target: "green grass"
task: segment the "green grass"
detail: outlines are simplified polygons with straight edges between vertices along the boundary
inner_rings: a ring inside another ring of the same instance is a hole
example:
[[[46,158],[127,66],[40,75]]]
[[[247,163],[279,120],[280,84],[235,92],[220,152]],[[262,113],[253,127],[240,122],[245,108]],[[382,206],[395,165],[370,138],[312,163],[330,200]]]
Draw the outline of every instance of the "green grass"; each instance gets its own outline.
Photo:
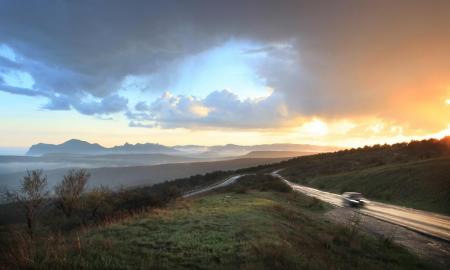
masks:
[[[346,191],[357,191],[362,193],[370,199],[386,202],[429,211],[437,212],[450,215],[450,157],[405,163],[380,166],[371,168],[335,174],[303,178],[296,169],[296,167],[290,167],[280,173],[292,181],[325,190],[337,193],[342,193]]]
[[[232,193],[215,193],[199,198],[178,201],[166,209],[156,210],[140,216],[92,230],[80,236],[80,241],[68,240],[63,241],[68,251],[62,256],[47,257],[31,265],[35,268],[73,269],[263,269],[432,269],[432,267],[421,261],[403,249],[380,239],[365,237],[351,229],[330,223],[323,219],[323,213],[329,208],[317,201],[296,193],[250,191],[244,194]]]

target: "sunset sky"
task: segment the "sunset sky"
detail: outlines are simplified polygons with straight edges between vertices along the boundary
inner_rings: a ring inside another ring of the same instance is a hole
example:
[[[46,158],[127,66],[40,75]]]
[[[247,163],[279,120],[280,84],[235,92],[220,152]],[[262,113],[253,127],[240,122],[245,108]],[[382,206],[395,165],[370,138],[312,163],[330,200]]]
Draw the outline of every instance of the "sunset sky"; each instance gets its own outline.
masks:
[[[0,147],[25,147],[38,142],[59,143],[76,138],[109,146],[126,143],[151,142],[169,145],[190,144],[212,145],[217,144],[307,143],[325,145],[353,146],[450,135],[450,1],[134,1],[0,1]]]

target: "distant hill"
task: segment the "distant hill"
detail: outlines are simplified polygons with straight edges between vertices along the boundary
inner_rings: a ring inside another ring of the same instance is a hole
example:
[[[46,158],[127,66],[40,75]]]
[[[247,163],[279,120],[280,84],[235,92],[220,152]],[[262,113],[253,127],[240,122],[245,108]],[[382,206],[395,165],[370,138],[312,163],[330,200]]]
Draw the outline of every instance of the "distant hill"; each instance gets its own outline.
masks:
[[[31,146],[26,155],[40,155],[56,153],[75,154],[95,155],[102,154],[127,153],[127,154],[134,153],[141,153],[139,154],[148,153],[146,154],[155,153],[177,153],[178,150],[163,145],[157,144],[152,143],[140,144],[139,143],[134,145],[126,143],[126,144],[119,146],[115,146],[111,148],[104,147],[96,143],[94,144],[85,141],[74,139],[70,140],[58,145],[41,143]]]
[[[41,155],[49,153],[60,153],[83,154],[98,154],[107,149],[98,144],[93,144],[79,140],[73,139],[58,145],[41,143],[33,145],[30,148],[27,152],[27,155]]]
[[[220,155],[225,156],[234,153],[238,155],[242,155],[247,154],[251,152],[258,151],[273,151],[296,152],[332,152],[342,150],[342,148],[331,146],[322,146],[306,144],[269,144],[255,145],[245,146],[232,144],[223,145],[215,146],[208,147],[207,153],[211,155]]]
[[[317,154],[317,152],[306,152],[286,151],[253,151],[249,153],[242,156],[244,158],[276,158],[295,157],[309,155]]]
[[[76,139],[72,139],[61,144],[50,144],[40,143],[31,146],[26,155],[38,156],[40,155],[60,153],[71,154],[97,155],[102,154],[149,154],[154,153],[177,154],[203,155],[205,157],[218,157],[239,156],[255,151],[272,151],[305,152],[330,152],[340,150],[340,148],[329,146],[321,146],[305,144],[271,144],[244,146],[232,144],[213,146],[189,145],[180,145],[171,147],[153,143],[137,144],[133,144],[125,143],[125,144],[108,148],[95,143],[91,143]]]
[[[159,144],[151,143],[147,143],[143,144],[139,143],[132,145],[134,144],[125,143],[124,145],[120,146],[115,146],[113,147],[108,149],[108,152],[115,153],[174,153],[179,152],[179,151],[173,148]]]
[[[177,163],[146,166],[112,167],[102,168],[87,168],[91,175],[88,186],[93,187],[103,185],[112,187],[127,186],[132,186],[151,185],[165,181],[200,174],[221,170],[222,171],[232,170],[277,162],[287,159],[285,158],[244,158],[231,160],[206,162]],[[16,173],[0,175],[0,188],[5,187],[14,189],[18,187],[22,178],[26,173]],[[45,170],[44,172],[48,178],[48,183],[51,188],[63,178],[68,169]]]

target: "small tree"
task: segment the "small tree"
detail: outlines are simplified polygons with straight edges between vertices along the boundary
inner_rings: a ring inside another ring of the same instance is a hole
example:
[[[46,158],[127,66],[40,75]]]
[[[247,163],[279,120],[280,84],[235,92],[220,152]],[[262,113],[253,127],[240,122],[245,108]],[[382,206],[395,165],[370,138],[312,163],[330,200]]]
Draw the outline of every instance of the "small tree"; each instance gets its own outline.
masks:
[[[111,195],[111,191],[108,187],[102,186],[94,188],[84,196],[84,209],[88,211],[90,214],[91,218],[98,218],[98,214],[101,208],[103,208],[107,207],[107,201],[108,199]]]
[[[85,169],[70,169],[64,177],[62,182],[55,187],[56,203],[58,208],[62,210],[62,211],[66,217],[70,217],[75,209],[79,207],[80,202],[80,198],[85,188],[90,175]]]
[[[43,170],[34,170],[32,171],[27,171],[27,175],[23,179],[21,182],[21,187],[19,192],[8,192],[7,196],[11,201],[16,202],[22,205],[25,209],[25,214],[27,226],[27,230],[31,238],[33,238],[34,229],[39,212],[48,195],[47,184],[47,177],[43,175]]]

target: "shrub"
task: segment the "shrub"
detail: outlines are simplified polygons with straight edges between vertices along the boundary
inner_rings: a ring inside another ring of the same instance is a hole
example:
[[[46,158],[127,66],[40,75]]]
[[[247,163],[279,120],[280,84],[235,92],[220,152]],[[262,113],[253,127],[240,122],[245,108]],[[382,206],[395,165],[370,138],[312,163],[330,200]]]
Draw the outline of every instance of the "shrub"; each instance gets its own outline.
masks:
[[[47,186],[47,177],[43,175],[42,170],[34,170],[30,172],[28,170],[26,175],[23,179],[21,183],[21,188],[19,192],[8,192],[7,197],[12,201],[18,203],[24,207],[28,234],[32,239],[37,216],[45,201],[48,195]]]
[[[56,203],[57,207],[62,210],[66,217],[70,217],[75,209],[79,207],[80,202],[80,198],[85,188],[90,175],[85,169],[72,169],[65,175],[63,181],[55,187]]]

